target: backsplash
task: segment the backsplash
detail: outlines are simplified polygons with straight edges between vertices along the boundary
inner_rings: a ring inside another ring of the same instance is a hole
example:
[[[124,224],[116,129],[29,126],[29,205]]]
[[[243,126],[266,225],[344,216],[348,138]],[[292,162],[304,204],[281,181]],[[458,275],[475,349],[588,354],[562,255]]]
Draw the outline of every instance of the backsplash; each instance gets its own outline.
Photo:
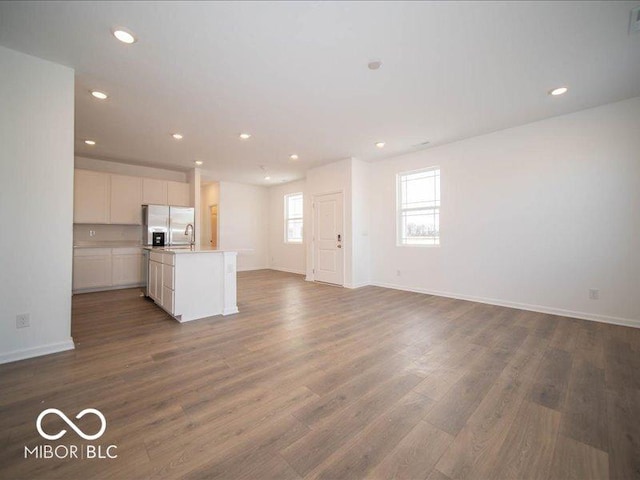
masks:
[[[141,243],[142,239],[142,226],[134,225],[110,225],[98,224],[94,225],[88,224],[74,224],[73,231],[74,244],[96,242],[130,242]],[[91,236],[90,232],[95,232],[95,235]]]

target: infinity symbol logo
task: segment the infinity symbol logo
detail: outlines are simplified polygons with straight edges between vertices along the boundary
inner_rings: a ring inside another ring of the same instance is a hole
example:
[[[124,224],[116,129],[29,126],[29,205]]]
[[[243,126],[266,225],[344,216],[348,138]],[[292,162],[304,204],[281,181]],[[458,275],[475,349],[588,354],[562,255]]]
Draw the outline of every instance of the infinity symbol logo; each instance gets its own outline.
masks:
[[[54,408],[50,408],[41,412],[36,421],[36,426],[39,433],[43,438],[50,440],[56,440],[62,437],[68,431],[64,429],[54,435],[50,435],[43,431],[41,423],[44,417],[49,414],[55,414],[58,416],[81,437],[86,440],[94,440],[102,436],[106,429],[106,419],[102,413],[96,409],[92,408],[88,408],[81,411],[75,418],[78,419],[89,413],[95,414],[101,421],[101,428],[95,435],[87,435],[83,432],[60,410]]]

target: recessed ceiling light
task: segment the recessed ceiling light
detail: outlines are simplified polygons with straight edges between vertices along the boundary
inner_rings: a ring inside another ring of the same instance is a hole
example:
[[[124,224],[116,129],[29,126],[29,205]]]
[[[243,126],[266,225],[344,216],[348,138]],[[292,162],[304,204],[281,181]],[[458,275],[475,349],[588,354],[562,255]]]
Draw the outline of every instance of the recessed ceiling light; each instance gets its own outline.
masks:
[[[94,90],[90,92],[92,96],[98,99],[103,100],[108,98],[108,95],[105,93],[100,91]]]
[[[553,96],[557,96],[562,95],[568,91],[568,87],[563,87],[565,86],[561,87],[555,88],[549,91],[549,94]]]
[[[265,176],[264,179],[268,181],[269,180],[272,178],[269,176]]]
[[[245,133],[241,133],[239,136],[240,139],[245,140],[249,139],[251,136],[251,134]]]
[[[92,140],[85,140],[84,143],[88,145],[92,145],[92,146],[96,144],[96,142]]]
[[[375,145],[376,147],[382,149],[380,148],[384,148],[385,144],[385,142],[377,142]]]
[[[120,41],[126,44],[132,44],[136,42],[137,40],[134,35],[130,32],[122,28],[118,28],[113,30],[113,35]]]
[[[377,70],[382,66],[382,62],[378,60],[376,60],[368,63],[368,68],[371,70]]]
[[[179,140],[183,139],[183,135],[179,133],[176,133],[172,134],[172,137],[177,140]]]
[[[197,165],[199,166],[203,164],[203,161],[198,160],[194,162],[196,166]]]
[[[296,154],[291,154],[289,158],[292,160],[298,160],[299,156]]]

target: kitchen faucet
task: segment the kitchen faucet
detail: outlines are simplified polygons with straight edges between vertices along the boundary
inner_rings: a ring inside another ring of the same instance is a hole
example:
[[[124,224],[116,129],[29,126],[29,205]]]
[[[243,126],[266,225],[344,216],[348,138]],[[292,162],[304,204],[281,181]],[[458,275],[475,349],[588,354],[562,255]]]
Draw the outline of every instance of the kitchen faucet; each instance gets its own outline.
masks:
[[[190,244],[193,245],[195,244],[194,230],[194,226],[190,223],[186,226],[184,234],[186,235],[190,235]]]

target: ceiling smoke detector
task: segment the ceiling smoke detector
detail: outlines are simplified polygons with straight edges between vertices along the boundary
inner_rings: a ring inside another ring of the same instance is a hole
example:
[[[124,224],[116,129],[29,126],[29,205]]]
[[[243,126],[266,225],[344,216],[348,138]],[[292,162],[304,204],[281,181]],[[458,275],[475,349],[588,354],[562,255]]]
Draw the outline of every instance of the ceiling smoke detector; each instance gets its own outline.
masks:
[[[382,62],[379,60],[373,60],[375,61],[370,61],[367,66],[371,70],[377,70],[382,66]]]

